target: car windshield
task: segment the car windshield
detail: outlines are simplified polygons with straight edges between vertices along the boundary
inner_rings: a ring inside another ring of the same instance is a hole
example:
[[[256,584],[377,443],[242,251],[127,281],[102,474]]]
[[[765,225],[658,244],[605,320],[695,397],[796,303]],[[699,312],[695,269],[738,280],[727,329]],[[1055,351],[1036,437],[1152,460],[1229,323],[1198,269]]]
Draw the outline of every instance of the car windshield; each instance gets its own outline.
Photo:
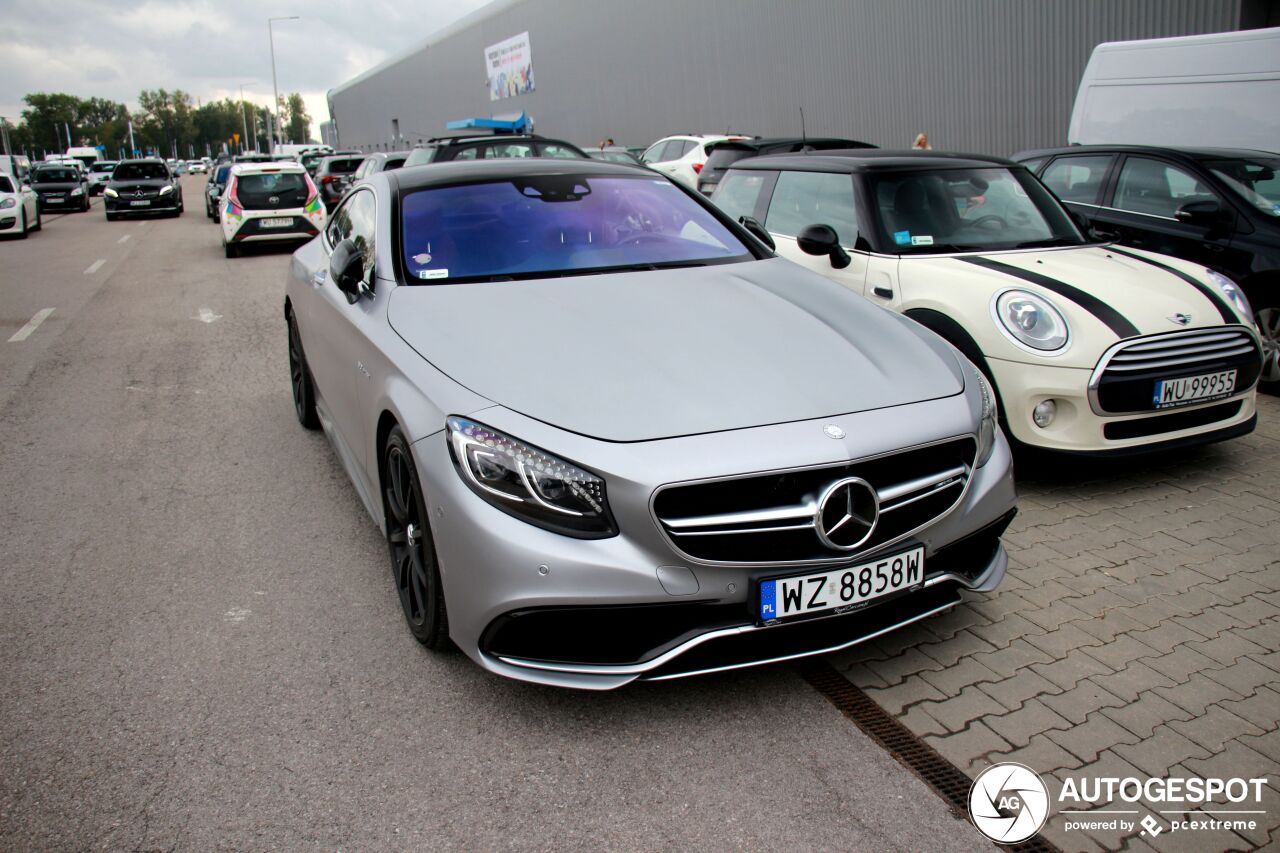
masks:
[[[1076,245],[1086,243],[1060,204],[1025,170],[995,167],[878,173],[870,177],[871,192],[878,214],[881,244],[888,252],[922,254]]]
[[[113,162],[97,162],[92,165],[91,171],[95,173],[110,173],[114,169],[116,164]]]
[[[603,161],[619,163],[631,165],[636,165],[638,161],[627,152],[603,150],[588,151],[588,154],[591,158]]]
[[[349,159],[336,159],[329,162],[326,168],[329,174],[349,174],[354,173],[364,158],[351,158]]]
[[[1252,157],[1209,161],[1205,164],[1244,201],[1271,216],[1280,218],[1280,158],[1270,157]]]
[[[36,170],[33,174],[32,183],[79,182],[79,173],[74,168],[46,168]]]
[[[0,193],[11,193],[15,192],[13,185],[9,177],[5,175],[0,175]]]
[[[432,162],[438,149],[438,146],[432,145],[416,147],[407,157],[404,166],[407,167],[425,164]]]
[[[111,176],[117,181],[164,179],[169,177],[168,167],[161,163],[138,162],[140,163],[126,163],[118,165]]]
[[[282,206],[302,206],[306,202],[309,191],[303,174],[295,172],[284,173],[249,174],[239,176],[235,190],[236,194],[245,205],[252,208],[260,207],[273,198],[278,199]]]
[[[424,189],[408,194],[402,202],[403,256],[409,278],[431,283],[462,280],[499,280],[581,274],[597,271],[703,265],[750,260],[751,251],[711,213],[665,179],[544,175],[494,182]]]

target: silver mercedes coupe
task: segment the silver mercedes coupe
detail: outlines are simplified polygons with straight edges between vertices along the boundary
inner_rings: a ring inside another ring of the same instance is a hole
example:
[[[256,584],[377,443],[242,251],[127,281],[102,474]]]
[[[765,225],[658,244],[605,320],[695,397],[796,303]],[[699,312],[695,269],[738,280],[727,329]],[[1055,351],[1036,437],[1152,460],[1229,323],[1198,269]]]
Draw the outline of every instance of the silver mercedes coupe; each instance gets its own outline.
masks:
[[[1014,515],[1016,502],[1008,445],[997,426],[993,392],[975,366],[933,333],[774,253],[710,202],[645,169],[596,161],[497,160],[432,165],[377,174],[347,195],[320,236],[293,255],[284,305],[295,410],[303,426],[323,429],[388,544],[392,577],[412,635],[433,650],[454,643],[485,669],[514,679],[596,690],[780,661],[842,649],[953,607],[961,590],[991,591],[1008,567],[1000,537]]]

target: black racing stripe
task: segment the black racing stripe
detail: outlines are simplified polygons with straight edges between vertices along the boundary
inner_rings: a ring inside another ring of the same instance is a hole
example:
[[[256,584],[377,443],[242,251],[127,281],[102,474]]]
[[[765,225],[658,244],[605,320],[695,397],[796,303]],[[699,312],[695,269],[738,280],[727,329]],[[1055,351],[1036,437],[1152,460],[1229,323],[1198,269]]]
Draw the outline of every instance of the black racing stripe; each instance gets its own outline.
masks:
[[[1136,260],[1137,260],[1171,273],[1197,289],[1213,304],[1220,314],[1224,322],[1230,324],[1241,324],[1240,319],[1235,313],[1214,290],[1191,275],[1153,259],[1112,246],[1105,250]]]
[[[1031,282],[1071,300],[1103,322],[1121,339],[1140,335],[1139,329],[1108,304],[1088,293],[1068,284],[1041,274],[987,258],[981,257],[962,257],[956,259]]]

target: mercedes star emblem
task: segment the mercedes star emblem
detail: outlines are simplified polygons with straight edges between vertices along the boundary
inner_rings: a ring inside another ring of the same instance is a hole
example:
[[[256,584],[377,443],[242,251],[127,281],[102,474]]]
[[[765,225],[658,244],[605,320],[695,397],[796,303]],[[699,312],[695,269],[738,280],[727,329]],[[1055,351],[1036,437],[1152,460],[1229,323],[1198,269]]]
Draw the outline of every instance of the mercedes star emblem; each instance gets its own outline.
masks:
[[[846,435],[845,431],[840,427],[833,424],[829,424],[824,427],[824,433],[829,437],[833,439],[843,439]]]
[[[877,524],[879,509],[879,498],[874,488],[865,480],[854,476],[832,483],[822,494],[814,519],[816,533],[822,543],[835,550],[852,551],[863,545],[871,536]]]

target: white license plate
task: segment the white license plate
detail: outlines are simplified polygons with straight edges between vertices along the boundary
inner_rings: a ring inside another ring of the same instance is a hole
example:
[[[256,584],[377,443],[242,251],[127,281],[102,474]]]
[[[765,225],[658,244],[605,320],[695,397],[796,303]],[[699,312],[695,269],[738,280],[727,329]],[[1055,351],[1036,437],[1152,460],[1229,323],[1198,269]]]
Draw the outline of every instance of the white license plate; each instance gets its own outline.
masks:
[[[1201,375],[1156,381],[1152,404],[1158,409],[1175,407],[1195,402],[1229,396],[1235,389],[1237,371],[1233,369]]]
[[[765,580],[760,582],[759,619],[765,622],[801,615],[831,610],[842,612],[862,603],[920,584],[923,579],[923,546],[913,550],[889,556],[872,562],[826,572],[794,577]]]
[[[136,207],[143,207],[148,206],[151,204],[150,200],[132,200],[129,205]]]
[[[293,224],[292,218],[264,218],[259,221],[261,228],[279,228],[288,227]]]
[[[44,200],[48,203],[61,203],[66,200],[63,198],[55,198],[51,197]]]

